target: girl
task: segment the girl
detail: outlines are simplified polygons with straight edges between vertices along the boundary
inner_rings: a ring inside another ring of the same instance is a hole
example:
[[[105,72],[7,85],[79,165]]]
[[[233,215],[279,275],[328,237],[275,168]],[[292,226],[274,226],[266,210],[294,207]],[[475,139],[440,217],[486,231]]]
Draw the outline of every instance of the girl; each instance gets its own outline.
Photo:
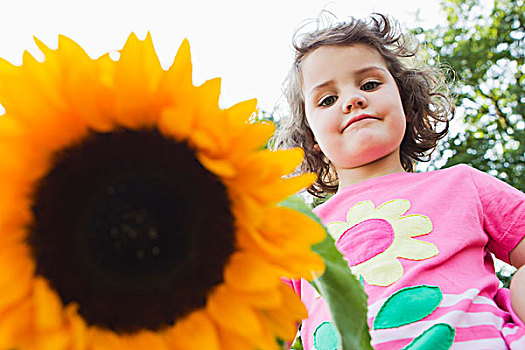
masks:
[[[453,109],[439,72],[424,66],[414,67],[417,47],[412,47],[409,37],[399,32],[399,25],[383,15],[376,14],[365,20],[353,19],[305,34],[294,44],[296,52],[295,61],[287,79],[285,92],[291,109],[291,118],[283,120],[276,144],[280,147],[302,147],[307,155],[300,171],[318,173],[318,181],[308,190],[316,196],[335,193],[329,200],[315,209],[329,230],[352,270],[362,282],[368,297],[369,323],[374,349],[416,349],[434,347],[438,349],[525,349],[525,245],[525,194],[486,174],[464,165],[425,173],[413,173],[415,162],[424,159],[446,133]],[[303,322],[301,336],[305,349],[329,350],[340,347],[326,305],[306,281],[293,281],[294,289],[299,293],[309,312],[309,318]],[[499,288],[491,253],[518,268],[509,290]]]

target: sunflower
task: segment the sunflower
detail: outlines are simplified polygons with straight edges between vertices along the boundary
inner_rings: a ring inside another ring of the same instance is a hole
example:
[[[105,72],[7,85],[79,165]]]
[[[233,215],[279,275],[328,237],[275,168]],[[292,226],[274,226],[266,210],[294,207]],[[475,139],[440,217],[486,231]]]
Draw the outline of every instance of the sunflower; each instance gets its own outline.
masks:
[[[0,289],[0,349],[276,349],[276,338],[293,339],[296,323],[307,315],[304,306],[288,287],[281,284],[281,277],[300,278],[325,268],[320,257],[311,251],[311,246],[324,238],[324,230],[312,218],[278,204],[285,198],[313,182],[312,174],[284,179],[301,161],[301,150],[269,151],[262,147],[275,129],[270,123],[250,123],[257,101],[249,100],[225,109],[219,109],[220,79],[213,79],[197,87],[192,84],[192,68],[188,41],[184,40],[169,70],[161,68],[149,34],[141,41],[132,33],[115,61],[107,54],[93,60],[73,41],[61,35],[56,51],[35,40],[46,58],[42,63],[25,53],[21,67],[0,59],[0,101],[6,112],[0,119]]]
[[[377,286],[388,286],[399,280],[403,275],[404,271],[399,258],[418,261],[429,259],[440,253],[434,244],[413,238],[429,234],[433,228],[431,220],[426,216],[419,214],[403,215],[410,209],[410,201],[402,199],[395,199],[382,204],[376,208],[373,202],[368,200],[357,203],[347,212],[347,222],[331,222],[326,225],[330,234],[337,242],[337,247],[344,255],[354,273],[368,283]]]

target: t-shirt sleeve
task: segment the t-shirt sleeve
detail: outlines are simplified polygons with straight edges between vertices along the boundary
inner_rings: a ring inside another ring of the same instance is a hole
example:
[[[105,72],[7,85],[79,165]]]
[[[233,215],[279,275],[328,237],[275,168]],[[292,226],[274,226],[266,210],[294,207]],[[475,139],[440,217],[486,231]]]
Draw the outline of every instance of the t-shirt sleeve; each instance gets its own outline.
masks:
[[[517,189],[490,175],[470,167],[472,178],[478,192],[483,214],[484,228],[489,236],[488,249],[499,259],[509,263],[509,254],[521,241],[525,235],[525,194]]]

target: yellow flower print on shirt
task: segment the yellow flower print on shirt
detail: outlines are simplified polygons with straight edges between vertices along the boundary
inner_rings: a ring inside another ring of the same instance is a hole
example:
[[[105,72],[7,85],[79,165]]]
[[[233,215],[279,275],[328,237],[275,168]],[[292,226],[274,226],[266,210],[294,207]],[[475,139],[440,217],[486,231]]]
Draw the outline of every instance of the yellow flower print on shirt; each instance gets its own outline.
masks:
[[[373,202],[368,200],[357,203],[348,212],[346,222],[332,222],[327,225],[329,231],[336,241],[338,249],[342,252],[351,267],[352,272],[361,277],[369,284],[377,286],[388,286],[399,280],[403,275],[403,268],[398,258],[413,260],[424,260],[436,256],[439,252],[434,244],[412,238],[429,234],[433,229],[431,220],[427,216],[416,214],[403,216],[410,207],[410,201],[402,199],[395,199],[382,204],[376,208]]]

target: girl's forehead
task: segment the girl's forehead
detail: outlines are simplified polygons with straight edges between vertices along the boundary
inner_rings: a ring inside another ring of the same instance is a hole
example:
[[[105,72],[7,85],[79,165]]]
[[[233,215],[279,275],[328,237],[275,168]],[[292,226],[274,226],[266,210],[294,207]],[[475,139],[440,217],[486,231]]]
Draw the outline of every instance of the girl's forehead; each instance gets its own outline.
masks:
[[[324,83],[325,81],[345,77],[353,77],[375,68],[389,74],[384,60],[380,53],[374,48],[368,45],[362,44],[355,44],[346,46],[325,45],[315,49],[304,58],[301,64],[301,78],[304,92],[308,94],[307,90],[313,86]]]
[[[350,67],[361,64],[365,64],[371,61],[375,63],[385,64],[384,60],[378,50],[371,46],[360,43],[349,45],[324,45],[317,48],[308,53],[301,62],[302,71],[318,64],[337,63],[343,61]]]

